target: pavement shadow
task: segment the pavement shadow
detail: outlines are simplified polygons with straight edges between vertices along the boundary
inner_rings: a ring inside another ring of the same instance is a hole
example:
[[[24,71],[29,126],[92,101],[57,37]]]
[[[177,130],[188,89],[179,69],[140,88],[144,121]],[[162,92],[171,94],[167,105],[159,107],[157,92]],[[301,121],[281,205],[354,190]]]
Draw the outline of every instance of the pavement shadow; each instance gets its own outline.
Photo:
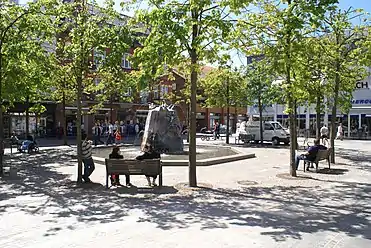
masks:
[[[321,174],[336,175],[343,175],[350,170],[347,169],[345,169],[331,168],[332,169],[327,168],[322,168],[317,171],[317,173]]]
[[[336,152],[336,156],[346,160],[346,164],[342,163],[342,165],[349,166],[362,170],[366,171],[371,172],[371,152],[361,151],[356,149],[352,149],[346,148],[348,149],[342,148],[337,148],[335,152]]]
[[[80,225],[116,222],[125,220],[133,210],[140,213],[137,218],[137,222],[151,223],[161,230],[182,229],[197,225],[202,229],[222,229],[234,226],[259,227],[264,228],[260,234],[269,236],[277,242],[285,241],[289,238],[301,239],[303,234],[328,231],[345,233],[350,236],[357,236],[371,240],[371,184],[346,182],[328,182],[328,187],[324,188],[286,187],[279,186],[271,187],[262,187],[256,186],[232,189],[214,188],[205,188],[195,191],[178,191],[171,186],[158,191],[149,189],[142,192],[129,192],[133,189],[119,188],[108,191],[102,184],[86,184],[77,186],[74,182],[69,180],[69,175],[64,175],[55,170],[53,164],[59,155],[65,161],[65,151],[55,151],[50,160],[44,153],[26,158],[27,164],[23,164],[18,180],[0,180],[0,216],[7,214],[7,211],[22,211],[29,215],[37,215],[44,218],[44,222],[50,222],[53,226],[45,232],[44,236],[54,235],[65,229],[72,229]],[[33,197],[32,204],[23,200],[28,197]],[[71,166],[67,163],[57,166]]]
[[[286,150],[290,149],[290,146],[288,145],[282,145],[284,144],[278,145],[273,145],[270,143],[266,143],[262,144],[258,143],[259,144],[253,143],[245,143],[235,144],[233,143],[229,144],[235,146],[239,147],[254,148],[261,148],[278,149],[282,149]]]

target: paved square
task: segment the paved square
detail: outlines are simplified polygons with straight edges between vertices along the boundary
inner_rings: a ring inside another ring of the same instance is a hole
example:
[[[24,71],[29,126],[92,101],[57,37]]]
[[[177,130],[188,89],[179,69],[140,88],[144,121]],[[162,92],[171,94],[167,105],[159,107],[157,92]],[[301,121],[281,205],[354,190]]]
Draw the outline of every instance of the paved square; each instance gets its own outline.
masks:
[[[191,191],[178,185],[187,181],[188,171],[186,167],[164,167],[164,189],[154,191],[147,188],[129,190],[125,188],[106,190],[104,185],[105,166],[97,164],[91,179],[97,183],[81,188],[75,187],[71,180],[75,180],[76,162],[73,149],[65,147],[49,148],[36,155],[23,154],[12,159],[12,163],[21,169],[18,179],[0,179],[0,248],[10,248],[25,247],[46,248],[79,247],[83,248],[124,247],[146,247],[159,248],[196,247],[205,248],[226,247],[230,248],[247,247],[302,247],[307,248],[324,247],[371,248],[371,143],[367,141],[337,141],[337,164],[332,165],[334,174],[320,173],[303,173],[301,166],[299,174],[312,177],[311,179],[291,180],[280,178],[276,175],[288,172],[288,147],[276,148],[238,148],[242,151],[255,152],[258,158],[206,167],[198,167],[198,182],[214,187]],[[144,176],[133,176],[132,181],[137,187],[147,185]],[[324,168],[325,162],[319,166]]]

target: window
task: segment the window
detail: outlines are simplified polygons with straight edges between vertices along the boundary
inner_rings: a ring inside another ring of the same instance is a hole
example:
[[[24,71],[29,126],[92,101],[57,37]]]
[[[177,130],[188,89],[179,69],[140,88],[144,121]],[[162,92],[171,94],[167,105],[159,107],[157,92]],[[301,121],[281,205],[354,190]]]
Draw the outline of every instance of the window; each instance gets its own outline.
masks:
[[[272,125],[268,123],[264,123],[264,130],[274,130],[274,129]]]
[[[98,86],[101,81],[101,79],[99,78],[94,78],[93,80],[95,85]],[[96,94],[103,94],[103,90],[98,90],[97,89]]]
[[[124,97],[128,97],[132,95],[132,89],[130,88],[128,88],[127,92],[123,94]]]
[[[159,89],[158,86],[155,86],[153,89],[153,99],[160,99],[159,93]]]
[[[127,69],[131,69],[131,64],[129,60],[129,58],[131,55],[127,53],[125,53],[122,59],[122,67]]]
[[[166,95],[168,94],[169,90],[167,89],[169,89],[167,85],[161,85],[160,91],[161,89],[160,94],[161,98]]]
[[[101,65],[105,59],[106,55],[106,51],[104,49],[104,51],[96,49],[94,49],[94,56],[93,54],[94,60],[94,65],[95,63],[96,67],[99,67],[100,63]]]

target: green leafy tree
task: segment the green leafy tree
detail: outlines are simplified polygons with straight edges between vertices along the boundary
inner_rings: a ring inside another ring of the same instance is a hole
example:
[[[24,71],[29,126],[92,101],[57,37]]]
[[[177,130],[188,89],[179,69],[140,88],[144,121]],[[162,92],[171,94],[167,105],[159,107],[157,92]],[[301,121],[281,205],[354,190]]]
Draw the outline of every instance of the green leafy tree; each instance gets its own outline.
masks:
[[[46,45],[52,41],[52,34],[50,17],[47,9],[53,3],[50,1],[43,0],[23,6],[16,5],[8,1],[0,1],[0,144],[3,144],[4,135],[3,118],[3,112],[16,101],[30,101],[36,100],[45,86],[46,79],[44,78],[48,76],[46,63],[48,55]],[[0,158],[0,175],[2,172],[2,152]]]
[[[301,49],[298,52],[297,57],[297,61],[295,70],[301,72],[296,74],[295,75],[295,81],[297,81],[300,86],[301,91],[299,95],[301,96],[300,103],[310,106],[311,104],[315,104],[316,114],[316,135],[319,139],[319,133],[321,126],[321,118],[320,116],[326,106],[325,105],[325,99],[328,95],[329,89],[328,85],[324,83],[325,74],[324,73],[326,67],[325,60],[326,60],[323,53],[322,48],[319,43],[320,38],[322,37],[319,36],[315,37],[309,37],[303,40]]]
[[[246,71],[246,76],[247,86],[246,84],[247,92],[247,96],[250,104],[257,104],[259,112],[260,132],[260,141],[263,145],[263,111],[265,106],[272,104],[277,97],[278,97],[278,93],[277,89],[273,88],[272,84],[274,80],[274,72],[270,62],[266,59],[261,59],[263,60],[258,60],[251,64],[247,66]]]
[[[361,21],[360,25],[355,25],[351,22],[354,18],[363,17],[364,19],[364,14],[357,10],[350,9],[346,10],[341,10],[338,8],[334,8],[327,14],[321,27],[325,35],[318,41],[322,48],[321,50],[326,59],[325,78],[329,88],[329,102],[331,109],[330,145],[334,149],[334,142],[336,135],[336,116],[338,109],[348,113],[355,83],[360,80],[363,80],[366,76],[365,68],[362,63],[365,53],[364,43],[366,39],[366,28]],[[333,151],[331,155],[331,162],[335,164],[335,152]]]
[[[81,130],[82,104],[83,96],[90,94],[89,89],[94,88],[94,74],[98,66],[109,68],[115,62],[120,58],[120,64],[123,54],[119,48],[125,47],[128,48],[127,40],[129,34],[125,25],[116,24],[116,21],[120,23],[121,18],[113,8],[114,3],[111,1],[106,1],[104,7],[98,7],[94,2],[89,3],[85,0],[69,3],[59,2],[59,5],[55,8],[56,12],[55,25],[57,28],[57,33],[66,33],[68,39],[62,46],[58,46],[65,62],[63,70],[70,72],[69,78],[74,92],[76,92],[75,98],[77,109],[77,118],[76,122],[77,128],[77,143],[78,165],[77,182],[82,183],[82,134]],[[91,58],[94,52],[104,54],[107,48],[112,48],[112,52],[105,59],[99,59],[92,63]],[[60,42],[59,38],[56,42]]]
[[[229,114],[230,106],[240,106],[246,103],[246,85],[240,72],[236,70],[232,71],[230,67],[221,67],[213,70],[207,74],[200,81],[203,92],[206,99],[205,102],[205,107],[218,107],[227,108],[227,134],[226,143],[229,144],[229,136],[228,134],[230,125],[229,120]]]
[[[142,23],[144,27],[148,30],[148,36],[142,40],[143,47],[135,51],[134,55],[140,58],[141,68],[151,68],[157,75],[164,67],[164,62],[170,67],[184,61],[184,55],[190,62],[189,70],[190,72],[190,132],[189,131],[190,139],[189,147],[190,151],[189,160],[189,186],[193,187],[197,186],[196,171],[196,107],[197,101],[196,97],[197,93],[200,70],[200,62],[208,60],[214,60],[217,56],[217,52],[222,48],[221,41],[229,32],[231,25],[228,19],[229,14],[226,1],[219,1],[189,0],[184,1],[172,0],[149,0],[145,1],[149,7],[148,10],[141,10],[136,13],[136,19],[138,23]],[[138,2],[134,0],[133,3]]]
[[[297,52],[302,45],[302,40],[318,26],[329,6],[337,2],[336,0],[326,0],[310,1],[300,0],[296,1],[292,0],[279,1],[271,0],[266,1],[254,1],[258,7],[258,11],[246,11],[239,13],[240,17],[237,21],[236,28],[232,40],[238,41],[238,47],[242,49],[247,55],[264,54],[272,63],[275,69],[275,74],[283,79],[281,87],[283,91],[284,98],[287,105],[287,111],[289,115],[290,131],[290,174],[296,177],[295,155],[296,143],[296,118],[295,111],[300,90],[299,83],[294,80],[294,76],[298,71],[295,72]]]

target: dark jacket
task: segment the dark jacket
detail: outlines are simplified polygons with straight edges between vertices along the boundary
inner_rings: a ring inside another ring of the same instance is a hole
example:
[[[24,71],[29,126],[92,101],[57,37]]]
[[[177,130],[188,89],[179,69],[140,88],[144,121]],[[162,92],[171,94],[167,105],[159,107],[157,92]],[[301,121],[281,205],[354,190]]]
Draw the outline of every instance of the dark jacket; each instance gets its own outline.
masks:
[[[109,159],[123,159],[123,155],[118,154],[114,154],[112,153],[110,154],[109,155]]]
[[[322,145],[315,145],[310,147],[309,146],[307,158],[310,161],[314,161],[316,157],[319,150],[325,150],[328,148]]]
[[[161,157],[160,158],[160,153],[154,152],[147,152],[143,153],[143,154],[136,157],[137,160],[152,159],[160,159]]]

